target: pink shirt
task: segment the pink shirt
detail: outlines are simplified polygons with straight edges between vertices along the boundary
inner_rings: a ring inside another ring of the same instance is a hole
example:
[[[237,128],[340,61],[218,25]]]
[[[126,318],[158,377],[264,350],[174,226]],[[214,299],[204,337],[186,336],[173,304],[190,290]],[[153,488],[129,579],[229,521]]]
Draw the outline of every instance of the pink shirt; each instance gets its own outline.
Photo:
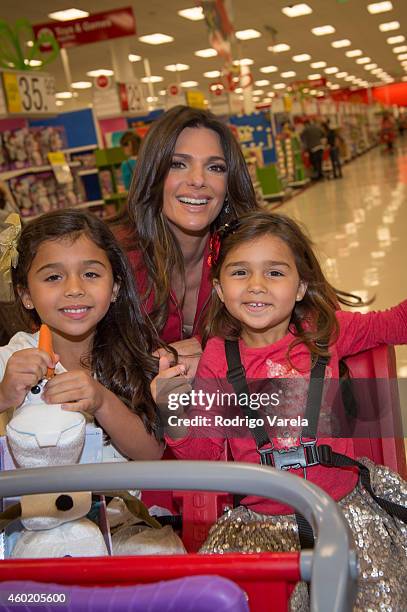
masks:
[[[365,313],[338,311],[336,314],[340,330],[339,336],[336,342],[330,346],[331,357],[324,376],[331,379],[334,384],[339,378],[339,360],[382,344],[407,344],[407,299],[399,305],[386,311]],[[308,379],[303,388],[304,402],[296,405],[304,405],[310,373],[310,352],[304,344],[297,345],[290,353],[293,368],[288,362],[286,357],[288,348],[294,338],[290,332],[284,338],[269,346],[257,348],[248,347],[240,340],[241,359],[246,371],[247,379],[265,379],[270,378],[299,379],[295,389],[301,389],[300,379]],[[198,380],[205,381],[205,388],[227,392],[231,391],[226,382],[227,365],[223,338],[215,337],[208,341],[200,361],[196,376],[197,385],[202,386]],[[189,436],[179,440],[173,440],[167,435],[167,442],[178,459],[220,460],[224,458],[225,440],[221,437],[199,437],[191,427]],[[358,476],[355,469],[328,468],[318,465],[307,469],[307,478],[331,495],[336,500],[340,500],[355,487]],[[254,439],[251,435],[227,440],[234,460],[259,464],[259,457]],[[252,496],[245,498],[242,503],[258,512],[269,514],[280,514],[292,512],[290,508],[279,503]],[[318,444],[331,444],[334,451],[354,458],[353,442],[351,438],[318,438]],[[329,392],[324,395],[320,417],[329,416]],[[280,448],[293,445],[282,438],[273,438],[275,448]],[[192,410],[189,416],[209,414],[201,407]],[[301,477],[303,470],[290,470]]]

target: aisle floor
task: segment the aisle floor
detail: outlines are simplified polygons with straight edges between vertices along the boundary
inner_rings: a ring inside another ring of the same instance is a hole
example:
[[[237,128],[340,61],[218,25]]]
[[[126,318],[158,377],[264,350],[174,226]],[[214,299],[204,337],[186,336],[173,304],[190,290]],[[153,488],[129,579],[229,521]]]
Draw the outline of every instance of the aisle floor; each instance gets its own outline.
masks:
[[[294,218],[304,224],[316,246],[318,255],[328,279],[335,287],[367,297],[376,296],[375,302],[364,310],[384,309],[396,304],[407,297],[407,134],[403,140],[397,140],[394,154],[384,153],[379,146],[344,166],[343,171],[344,178],[318,182],[283,204],[277,210]],[[407,379],[407,345],[396,348],[399,379]],[[407,380],[400,380],[399,385],[403,410],[404,431],[407,438]]]

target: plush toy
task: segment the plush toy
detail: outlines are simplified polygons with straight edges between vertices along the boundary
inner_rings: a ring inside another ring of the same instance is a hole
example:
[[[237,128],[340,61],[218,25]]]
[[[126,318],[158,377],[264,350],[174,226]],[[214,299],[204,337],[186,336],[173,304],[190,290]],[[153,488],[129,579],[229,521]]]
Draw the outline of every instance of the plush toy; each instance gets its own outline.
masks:
[[[108,554],[102,534],[95,523],[85,518],[91,507],[91,492],[47,494],[25,496],[21,498],[21,521],[24,528],[13,549],[12,557],[27,558],[74,556],[99,556]],[[7,426],[7,440],[16,463],[23,468],[69,465],[79,461],[85,439],[85,418],[81,413],[65,411],[58,405],[45,404],[40,397],[48,379],[44,380],[31,389],[24,402],[15,412],[13,418]],[[52,355],[51,335],[49,329],[45,325],[41,326],[39,347]],[[54,373],[48,369],[48,378]]]

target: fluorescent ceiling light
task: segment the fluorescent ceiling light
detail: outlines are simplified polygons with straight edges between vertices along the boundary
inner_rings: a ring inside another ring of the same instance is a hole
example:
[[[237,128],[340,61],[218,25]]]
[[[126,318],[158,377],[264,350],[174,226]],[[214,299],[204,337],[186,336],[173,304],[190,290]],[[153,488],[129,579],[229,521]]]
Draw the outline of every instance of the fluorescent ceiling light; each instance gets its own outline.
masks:
[[[371,71],[373,73],[371,74],[377,75],[382,73],[382,69],[378,68],[376,69],[375,69]]]
[[[256,96],[253,96],[252,99],[254,102],[258,102],[260,101],[260,97]]]
[[[275,92],[271,91],[270,92],[269,91],[267,95],[271,98],[276,96]]]
[[[96,69],[98,70],[93,70],[86,73],[86,75],[91,77],[106,76],[111,76],[114,74],[113,70],[105,69]]]
[[[394,22],[389,22],[380,24],[379,26],[379,30],[383,32],[395,30],[400,28],[400,25],[398,21],[392,21]]]
[[[356,61],[356,63],[361,65],[366,64],[367,64],[372,61],[370,57],[361,57],[363,58],[358,58]]]
[[[267,47],[268,51],[270,51],[276,53],[284,52],[290,50],[290,46],[288,44],[284,43],[280,43],[275,45]]]
[[[344,54],[348,57],[352,57],[351,58],[360,56],[363,54],[362,50],[358,49],[356,49],[348,51]]]
[[[194,52],[194,55],[199,56],[197,57],[207,58],[216,56],[217,54],[216,50],[212,48],[208,48],[200,50]]]
[[[185,9],[178,11],[178,15],[187,19],[194,21],[202,20],[205,18],[204,16],[202,7],[195,7],[191,8]]]
[[[179,63],[177,64],[166,65],[164,68],[164,69],[171,72],[176,72],[188,70],[190,67],[189,65]]]
[[[54,96],[58,99],[69,99],[73,97],[73,93],[68,91],[63,91],[61,92],[57,92]]]
[[[73,19],[77,19],[84,18],[89,16],[88,12],[73,8],[69,9],[63,10],[57,12],[49,13],[48,16],[51,19],[59,21],[68,21]]]
[[[375,63],[369,63],[371,64],[366,64],[364,67],[365,70],[370,70],[375,69],[377,68],[377,64]]]
[[[317,80],[321,78],[321,74],[311,74],[309,75],[308,75],[307,79],[310,80]]]
[[[152,76],[140,78],[143,83],[156,83],[161,82],[164,80],[163,77],[159,76],[152,75]]]
[[[265,79],[263,79],[261,80],[255,81],[255,85],[259,87],[262,87],[266,86],[270,84],[269,80]]]
[[[141,60],[142,58],[141,56],[134,54],[129,54],[128,57],[129,61],[132,62],[137,62]]]
[[[220,71],[216,70],[212,70],[214,71],[210,71],[203,73],[203,77],[204,76],[208,78],[216,78],[220,76],[221,75]]]
[[[266,103],[271,102],[271,98],[269,97],[264,97],[263,99],[263,103]]]
[[[284,78],[291,78],[296,76],[296,72],[294,71],[285,71],[287,72],[282,72],[281,75]]]
[[[340,88],[340,85],[338,84],[333,84],[331,87],[332,90],[335,90]]]
[[[43,62],[41,60],[37,60],[33,59],[31,60],[25,59],[24,62],[25,64],[30,66],[33,67],[37,67],[41,66]]]
[[[350,76],[345,77],[345,81],[349,82],[354,81],[356,77],[352,75],[348,75]]]
[[[146,101],[150,103],[155,102],[159,101],[158,100],[158,98],[154,96],[148,96],[146,99]]]
[[[63,106],[64,104],[65,103],[61,100],[56,100],[55,104],[57,105],[55,106]]]
[[[395,53],[402,53],[407,51],[407,45],[403,45],[401,46],[395,47],[391,50]]]
[[[376,14],[389,11],[393,9],[393,4],[389,1],[384,1],[382,2],[374,3],[367,5],[367,10],[372,14]]]
[[[402,60],[407,60],[407,53],[403,53],[405,54],[398,55],[397,58],[397,59],[401,61]]]
[[[160,33],[154,33],[154,34],[142,36],[138,38],[142,42],[153,45],[158,45],[168,43],[174,41],[174,37],[170,36]]]
[[[243,66],[252,65],[254,64],[254,60],[250,58],[244,58],[242,59],[233,61],[233,65],[239,66],[239,65]]]
[[[331,34],[335,32],[335,28],[333,26],[329,25],[323,25],[325,26],[321,26],[310,29],[312,33],[317,36],[321,36]]]
[[[252,94],[256,96],[261,96],[264,92],[264,90],[260,89],[255,89],[257,90],[253,90]]]
[[[269,65],[271,66],[266,66],[259,68],[260,72],[265,73],[267,73],[265,74],[275,72],[278,70],[277,66]]]
[[[401,43],[405,41],[405,36],[401,35],[396,35],[398,36],[395,36],[387,38],[387,43],[393,45],[391,44],[396,44]]]
[[[247,30],[242,30],[235,32],[235,36],[240,40],[247,40],[261,37],[261,33],[258,31],[254,29],[245,29]]]
[[[79,82],[75,82],[71,83],[71,87],[75,89],[87,89],[92,87],[92,83],[88,81],[77,81]]]
[[[29,39],[26,43],[27,46],[29,47],[33,47],[34,45],[34,41],[30,40]]]
[[[274,89],[284,89],[286,86],[286,84],[284,83],[277,83],[273,85]]]
[[[326,67],[327,65],[328,64],[324,61],[317,61],[319,62],[315,62],[311,63],[311,67],[315,69],[322,68]]]
[[[192,81],[187,81],[181,82],[181,86],[185,88],[194,87],[198,86],[198,82],[196,81],[194,81],[190,80]]]
[[[307,61],[311,59],[311,57],[309,54],[303,53],[304,54],[299,54],[292,57],[293,61],[298,62],[296,63]]]
[[[160,95],[162,96],[167,94],[167,91],[164,89],[159,91],[159,95]]]
[[[334,74],[340,71],[339,70],[337,67],[329,67],[324,70],[324,72],[327,74]]]
[[[313,13],[312,12],[312,8],[308,5],[304,3],[299,3],[301,4],[292,5],[285,7],[281,9],[283,13],[287,16],[293,18]]]
[[[331,43],[332,47],[337,48],[341,48],[346,47],[351,45],[351,41],[348,39],[343,39],[335,41],[334,41]]]
[[[336,73],[336,78],[343,78],[347,76],[348,76],[348,72],[344,71]]]

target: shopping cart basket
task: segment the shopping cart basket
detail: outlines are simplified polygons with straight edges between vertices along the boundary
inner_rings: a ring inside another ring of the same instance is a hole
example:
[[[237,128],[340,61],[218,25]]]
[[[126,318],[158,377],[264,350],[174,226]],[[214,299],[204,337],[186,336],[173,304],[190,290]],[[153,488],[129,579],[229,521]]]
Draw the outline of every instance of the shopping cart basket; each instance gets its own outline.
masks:
[[[350,531],[340,510],[332,499],[316,486],[293,475],[265,467],[242,463],[183,461],[142,462],[87,464],[70,466],[13,470],[0,473],[0,497],[50,492],[91,490],[95,492],[123,489],[160,489],[206,491],[222,491],[266,497],[289,504],[304,516],[312,526],[316,537],[315,549],[292,553],[227,554],[223,555],[191,555],[42,559],[7,559],[0,562],[0,581],[32,581],[65,585],[104,586],[142,584],[188,576],[219,576],[233,580],[247,593],[251,611],[259,612],[269,610],[275,612],[287,610],[287,602],[294,586],[300,579],[310,583],[311,611],[348,612],[352,607],[356,592],[357,564]]]

